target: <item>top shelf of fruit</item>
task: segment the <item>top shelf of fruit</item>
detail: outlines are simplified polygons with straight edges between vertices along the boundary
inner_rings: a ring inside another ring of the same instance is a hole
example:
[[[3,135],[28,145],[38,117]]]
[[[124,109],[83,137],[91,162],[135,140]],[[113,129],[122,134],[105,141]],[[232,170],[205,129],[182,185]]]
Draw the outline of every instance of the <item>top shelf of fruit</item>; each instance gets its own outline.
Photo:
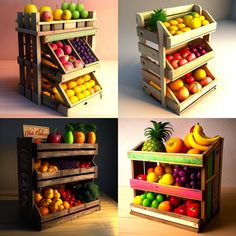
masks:
[[[78,31],[79,30],[90,30],[95,29],[95,24],[97,20],[95,11],[87,11],[84,5],[79,3],[75,3],[71,1],[70,3],[63,1],[60,8],[57,6],[55,10],[52,10],[50,6],[41,6],[39,10],[38,10],[37,6],[32,3],[30,4],[26,4],[24,8],[24,12],[19,12],[17,16],[18,30],[26,29],[34,31],[37,31],[39,36],[63,31],[63,32],[67,31],[70,32],[74,30]],[[29,30],[28,33],[32,33]]]
[[[157,9],[153,11],[141,12],[136,14],[136,19],[138,27],[138,35],[147,39],[155,43],[159,43],[159,38],[163,37],[164,42],[163,43],[166,48],[172,48],[181,44],[188,42],[192,40],[209,34],[215,31],[217,25],[215,21],[212,17],[206,10],[202,10],[201,5],[189,5],[171,8],[161,9]]]

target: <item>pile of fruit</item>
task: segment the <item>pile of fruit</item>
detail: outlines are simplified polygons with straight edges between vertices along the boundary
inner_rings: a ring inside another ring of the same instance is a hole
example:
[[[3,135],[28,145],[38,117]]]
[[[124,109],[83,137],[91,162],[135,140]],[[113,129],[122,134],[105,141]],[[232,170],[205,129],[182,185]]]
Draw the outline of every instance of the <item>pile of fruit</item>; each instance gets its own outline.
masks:
[[[55,21],[66,20],[77,19],[81,18],[84,19],[88,18],[89,14],[87,10],[85,8],[83,4],[77,3],[73,3],[72,1],[69,3],[65,1],[64,0],[60,8],[56,7],[56,8],[53,12],[50,6],[41,6],[40,9],[40,17],[41,21],[49,22],[55,20]],[[24,12],[27,13],[34,13],[38,12],[37,6],[31,3],[32,4],[26,4],[24,8]]]
[[[190,43],[189,47],[186,47],[179,50],[174,53],[168,54],[166,57],[166,58],[173,68],[176,69],[192,61],[201,56],[206,54],[208,52],[205,45],[204,44],[200,44],[195,46]]]
[[[56,189],[50,188],[46,188],[48,189],[44,189],[40,192],[36,192],[34,195],[34,201],[38,207],[41,214],[42,215],[44,216],[50,214],[48,213],[53,213],[59,211],[70,208],[70,205],[68,201],[64,201],[61,199],[61,195],[59,191]]]
[[[214,143],[220,140],[222,138],[218,135],[212,138],[208,137],[204,134],[203,129],[199,124],[194,125],[190,130],[190,132],[185,136],[184,141],[180,138],[171,137],[173,129],[169,122],[161,122],[151,121],[153,125],[153,128],[149,127],[145,129],[144,135],[148,137],[148,140],[145,141],[142,147],[142,151],[160,152],[175,153],[199,154],[205,151]],[[166,142],[164,145],[164,141]]]
[[[58,171],[58,166],[55,164],[50,164],[49,162],[45,161],[41,163],[41,160],[39,160],[36,162],[35,169],[43,173],[48,172],[54,172]]]
[[[201,177],[201,172],[199,169],[192,167],[175,165],[177,166],[162,163],[161,164],[148,168],[147,172],[147,176],[146,174],[140,174],[135,178],[137,179],[160,184],[169,185],[173,185],[181,187],[191,188],[196,189],[200,189]]]
[[[66,95],[72,104],[76,104],[79,101],[101,90],[101,86],[97,85],[95,80],[92,79],[90,74],[86,74],[77,78],[61,84],[62,88],[65,92]],[[52,90],[56,99],[61,102],[63,102],[63,100],[56,87],[53,87]]]
[[[59,169],[63,170],[67,169],[84,168],[89,168],[93,166],[92,162],[91,161],[87,161],[71,160],[65,159],[61,160],[62,159],[55,161],[56,165],[60,168]]]
[[[185,200],[178,198],[174,196],[169,196],[169,197],[162,194],[158,194],[151,192],[146,192],[148,193],[144,193],[141,195],[137,195],[133,200],[133,204],[141,205],[145,207],[149,207],[157,209],[163,211],[167,211],[172,212],[183,215],[187,215],[187,216],[196,218],[200,218],[200,205],[198,202],[191,200]]]
[[[76,58],[76,54],[72,55],[73,51],[71,46],[61,41],[56,41],[58,42],[54,42],[50,43],[50,46],[61,63],[67,72],[75,68],[79,68],[79,69],[84,67],[84,65],[83,61],[78,58]]]
[[[181,78],[178,79],[169,83],[168,84],[169,88],[173,91],[177,99],[181,102],[185,100],[192,94],[194,94],[201,91],[203,87],[207,85],[213,81],[213,78],[207,76],[207,72],[204,69],[200,68],[198,69],[197,69],[192,72],[188,73]]]
[[[97,59],[90,48],[87,44],[83,38],[75,38],[77,39],[72,39],[71,42],[74,47],[84,62],[85,64],[89,64],[94,62],[98,60]]]
[[[210,22],[207,20],[206,20],[204,16],[196,12],[191,12],[191,13],[182,17],[178,17],[178,18],[163,22],[163,23],[170,33],[172,35],[177,35],[190,31],[194,29],[199,28],[202,26],[208,25]]]

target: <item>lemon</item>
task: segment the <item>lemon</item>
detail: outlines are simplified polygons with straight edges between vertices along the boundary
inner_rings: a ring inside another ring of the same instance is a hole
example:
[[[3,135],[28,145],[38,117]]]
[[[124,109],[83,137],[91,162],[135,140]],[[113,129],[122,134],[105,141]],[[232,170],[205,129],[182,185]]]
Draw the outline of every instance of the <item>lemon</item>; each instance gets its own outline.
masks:
[[[136,204],[141,205],[143,200],[142,200],[141,196],[137,196],[133,199],[133,203]]]
[[[178,31],[176,30],[180,29],[176,26],[171,26],[167,29],[172,30]]]
[[[95,81],[91,79],[89,82],[92,88],[96,83]]]
[[[161,181],[158,181],[162,184],[170,185],[174,183],[174,176],[173,178],[172,174],[164,174],[162,178],[161,177]]]
[[[82,91],[80,86],[77,86],[73,88],[75,94],[81,93]]]
[[[80,94],[77,94],[78,99],[81,100],[84,98],[84,94],[82,93],[78,93]]]
[[[201,21],[205,20],[205,18],[202,14],[199,18]]]
[[[73,104],[79,101],[78,97],[76,96],[71,96],[69,99],[72,104]]]
[[[166,28],[170,27],[170,23],[166,22],[163,22],[163,24],[164,24]]]
[[[180,22],[177,26],[180,30],[186,27],[185,24],[181,23]]]
[[[191,15],[186,15],[183,17],[184,21],[184,22],[187,26],[189,23],[189,21],[193,19],[193,16]]]
[[[85,82],[84,85],[86,89],[88,89],[92,87],[90,83],[89,82]]]
[[[67,84],[67,88],[70,89],[75,88],[73,87],[77,86],[77,82],[73,81],[69,81]]]
[[[62,84],[61,86],[63,90],[66,90],[67,89],[67,85],[66,84]]]
[[[77,85],[81,85],[86,81],[81,77],[76,80],[77,84]]]
[[[176,31],[175,30],[171,30],[169,31],[171,35],[175,35],[176,33]]]
[[[198,18],[200,16],[199,13],[195,12],[192,12],[191,14],[194,18]]]
[[[62,15],[62,19],[65,20],[70,20],[72,16],[72,15],[71,11],[70,11],[66,9],[66,10],[63,11]]]
[[[87,90],[85,89],[87,88],[83,85],[80,85],[81,91]]]
[[[151,173],[148,173],[147,177],[147,181],[150,182],[157,182],[158,180],[158,176],[153,172],[149,172]]]
[[[53,19],[56,20],[61,20],[62,18],[63,10],[59,9],[55,9],[53,12]]]
[[[175,35],[178,35],[183,33],[185,32],[179,30],[177,31],[176,31]]]
[[[86,75],[83,76],[83,77],[86,82],[90,80],[91,78],[92,77],[88,74]]]
[[[174,26],[178,24],[179,22],[176,20],[170,20],[169,23],[171,26]]]
[[[201,69],[197,69],[196,71],[195,69],[194,75],[195,79],[199,81],[206,77],[206,73],[205,70]]]
[[[187,27],[183,28],[180,30],[183,32],[187,32],[191,30],[191,28]]]
[[[59,92],[58,91],[56,87],[53,87],[52,90],[55,94]]]
[[[86,98],[87,97],[91,94],[90,93],[88,90],[85,90],[82,92]]]
[[[65,92],[68,98],[72,97],[73,95],[74,97],[74,93],[75,94],[73,90],[69,89],[70,90],[66,90]]]
[[[179,17],[180,18],[175,19],[179,22],[177,23],[183,23],[184,21],[184,19]]]
[[[204,26],[209,24],[209,21],[207,20],[203,20],[202,22],[201,20],[201,25]]]
[[[188,25],[191,29],[195,29],[201,27],[201,22],[199,18],[195,18],[191,20],[190,20]]]

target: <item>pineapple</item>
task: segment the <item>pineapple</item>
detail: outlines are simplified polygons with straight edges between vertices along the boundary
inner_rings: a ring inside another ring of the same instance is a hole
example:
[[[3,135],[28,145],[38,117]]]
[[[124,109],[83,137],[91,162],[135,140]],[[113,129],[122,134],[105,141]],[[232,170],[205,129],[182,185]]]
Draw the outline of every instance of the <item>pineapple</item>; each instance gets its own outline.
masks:
[[[149,20],[147,20],[145,24],[147,29],[151,31],[157,31],[157,21],[161,21],[163,22],[167,21],[167,15],[165,11],[166,10],[161,9],[157,9],[153,11]]]
[[[153,125],[154,128],[149,127],[144,130],[144,135],[148,137],[148,140],[145,141],[142,148],[142,151],[163,152],[167,151],[163,142],[168,140],[169,139],[171,135],[173,130],[169,122],[161,122],[151,121]]]

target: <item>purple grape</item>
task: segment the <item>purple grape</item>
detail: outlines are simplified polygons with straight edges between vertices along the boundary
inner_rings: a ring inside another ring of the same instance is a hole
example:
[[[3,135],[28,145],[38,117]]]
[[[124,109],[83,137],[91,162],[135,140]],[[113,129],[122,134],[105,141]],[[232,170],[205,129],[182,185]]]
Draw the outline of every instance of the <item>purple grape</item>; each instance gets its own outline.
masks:
[[[202,49],[200,53],[203,55],[206,54],[206,50],[204,49]]]
[[[180,172],[179,170],[179,175],[181,176],[185,176],[185,172],[181,170]]]
[[[193,47],[195,48],[192,48],[191,52],[196,53],[198,51],[197,48]]]
[[[90,63],[94,62],[93,61],[90,57],[89,62]]]
[[[197,178],[200,179],[201,177],[201,172],[199,170],[197,173]]]
[[[190,179],[193,180],[196,178],[195,172],[194,174],[193,172],[190,176]]]
[[[173,173],[173,177],[176,178],[178,177],[178,174],[177,173]]]
[[[197,181],[194,180],[190,181],[190,185],[193,186],[197,185],[196,184],[196,182]]]
[[[178,174],[179,173],[179,169],[175,168],[174,169],[174,173]]]
[[[200,52],[196,52],[195,55],[197,58],[201,56],[201,53]]]
[[[181,177],[177,177],[176,180],[177,183],[181,183]]]
[[[183,170],[186,172],[189,172],[190,171],[190,167],[188,166],[184,166]]]
[[[184,183],[188,180],[187,179],[186,176],[182,176],[181,178],[181,182]]]
[[[197,49],[198,47],[198,50],[200,50],[204,49],[203,45],[198,45]]]
[[[88,60],[83,61],[86,63],[84,64],[88,64]]]

